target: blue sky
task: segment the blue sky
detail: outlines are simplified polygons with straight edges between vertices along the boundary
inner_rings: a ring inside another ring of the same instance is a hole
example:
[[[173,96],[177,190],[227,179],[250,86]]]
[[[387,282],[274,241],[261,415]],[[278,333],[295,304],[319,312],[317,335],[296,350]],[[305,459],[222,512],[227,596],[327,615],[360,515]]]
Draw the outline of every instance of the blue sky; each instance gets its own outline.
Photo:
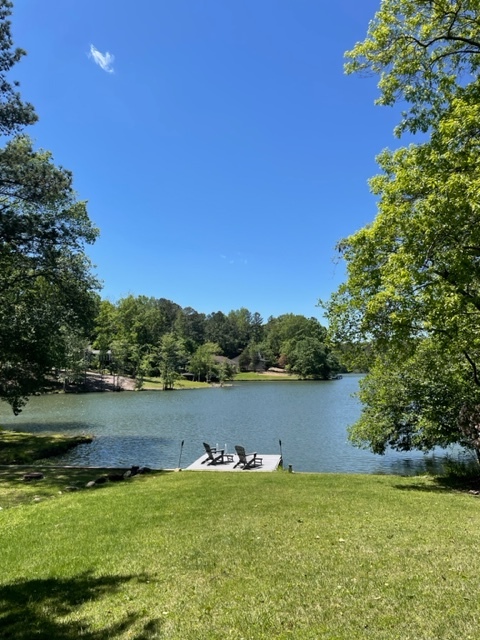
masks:
[[[343,53],[365,37],[368,23],[379,6],[379,0],[184,0],[120,2],[116,0],[16,0],[12,17],[13,41],[29,53],[11,72],[11,79],[20,79],[22,96],[33,103],[41,120],[28,130],[37,146],[51,150],[55,161],[72,171],[79,198],[88,200],[89,215],[101,232],[98,242],[87,250],[104,285],[101,296],[114,301],[129,294],[162,297],[206,313],[246,307],[266,318],[290,312],[323,318],[316,300],[328,297],[344,278],[344,265],[335,263],[335,242],[374,219],[375,203],[366,181],[377,172],[375,157],[383,148],[399,146],[392,132],[399,115],[393,110],[374,106],[377,79],[343,75]]]

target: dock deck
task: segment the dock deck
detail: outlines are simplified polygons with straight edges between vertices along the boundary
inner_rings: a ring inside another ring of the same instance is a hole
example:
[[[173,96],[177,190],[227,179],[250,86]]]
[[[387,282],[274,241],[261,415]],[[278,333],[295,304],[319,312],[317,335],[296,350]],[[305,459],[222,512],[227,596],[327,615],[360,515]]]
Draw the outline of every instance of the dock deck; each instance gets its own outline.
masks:
[[[233,462],[229,462],[213,464],[206,462],[207,458],[206,453],[196,460],[184,470],[199,471],[212,471],[235,472],[272,472],[278,469],[282,459],[280,455],[258,454],[258,457],[263,459],[262,465],[249,469],[244,470],[241,465],[234,467],[238,462],[238,457],[235,453],[233,456]]]

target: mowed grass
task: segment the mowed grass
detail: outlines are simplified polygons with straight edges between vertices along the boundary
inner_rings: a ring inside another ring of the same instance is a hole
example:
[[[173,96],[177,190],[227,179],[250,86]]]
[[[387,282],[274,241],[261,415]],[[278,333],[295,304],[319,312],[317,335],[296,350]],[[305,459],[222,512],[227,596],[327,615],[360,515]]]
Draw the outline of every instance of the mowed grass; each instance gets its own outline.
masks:
[[[207,382],[199,382],[186,379],[178,379],[174,385],[174,389],[188,389],[209,388],[210,386]],[[163,382],[161,378],[157,377],[146,377],[143,381],[142,389],[147,390],[163,390]]]
[[[0,429],[0,465],[21,464],[29,464],[37,460],[60,455],[79,445],[91,442],[92,436],[66,436],[61,434],[43,435]]]
[[[380,476],[269,473],[218,473],[182,472],[137,477],[132,480],[54,497],[0,511],[1,568],[0,577],[0,635],[9,639],[87,640],[167,638],[184,640],[209,638],[260,639],[282,638],[309,639],[441,640],[479,638],[480,498],[447,489],[432,478]]]
[[[250,382],[257,381],[263,382],[268,381],[295,381],[299,380],[299,376],[292,374],[276,374],[248,372],[243,372],[235,375],[233,379],[225,382],[225,385],[231,385],[239,381],[246,381]],[[175,382],[174,389],[189,389],[208,388],[212,385],[206,382],[199,382],[186,379],[180,379]],[[155,377],[148,377],[143,379],[143,384],[142,388],[146,390],[162,390],[163,384],[161,378]],[[215,384],[219,385],[218,380]]]
[[[0,466],[0,512],[11,507],[39,502],[47,499],[56,498],[66,493],[74,491],[87,490],[87,483],[102,477],[108,478],[109,474],[119,475],[128,469],[94,468],[67,468],[51,466],[44,466],[37,463],[33,466]],[[32,471],[44,473],[43,480],[27,480],[23,479]]]
[[[242,372],[235,375],[234,381],[292,381],[300,380],[298,376],[294,374],[279,374],[264,372],[266,373],[246,372]]]

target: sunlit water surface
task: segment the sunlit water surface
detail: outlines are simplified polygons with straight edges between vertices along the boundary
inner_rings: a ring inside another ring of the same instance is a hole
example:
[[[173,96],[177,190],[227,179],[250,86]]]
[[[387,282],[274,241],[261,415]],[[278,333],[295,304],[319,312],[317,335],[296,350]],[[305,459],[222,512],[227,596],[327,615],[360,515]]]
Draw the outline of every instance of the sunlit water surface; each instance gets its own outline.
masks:
[[[95,466],[117,466],[144,465],[155,468],[184,467],[203,454],[203,441],[233,450],[235,443],[265,454],[280,453],[280,442],[285,466],[292,464],[294,471],[317,472],[379,473],[410,474],[439,469],[446,452],[441,450],[434,455],[424,456],[419,452],[404,454],[393,452],[380,456],[353,447],[347,440],[347,428],[360,416],[360,403],[353,395],[358,389],[359,375],[346,375],[340,380],[325,382],[295,382],[291,381],[238,383],[231,387],[163,392],[155,391],[53,395],[32,398],[21,414],[15,418],[5,405],[1,406],[0,423],[9,428],[38,433],[59,432],[70,434],[88,433],[96,436],[91,444],[80,446],[54,461],[67,464]]]

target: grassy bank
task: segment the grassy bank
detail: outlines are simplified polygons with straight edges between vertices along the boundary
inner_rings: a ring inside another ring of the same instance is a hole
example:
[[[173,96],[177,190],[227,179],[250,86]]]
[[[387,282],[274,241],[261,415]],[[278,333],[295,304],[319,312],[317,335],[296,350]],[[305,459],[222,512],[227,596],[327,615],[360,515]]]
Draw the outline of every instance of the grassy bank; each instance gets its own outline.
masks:
[[[65,493],[76,491],[88,491],[87,483],[100,477],[119,473],[120,470],[115,470],[103,468],[65,468],[50,466],[44,466],[36,464],[34,468],[28,468],[21,466],[0,467],[0,511],[23,505],[28,505],[49,499],[58,498]],[[41,480],[24,481],[24,476],[33,470],[42,473],[45,477]]]
[[[480,503],[476,496],[452,491],[431,478],[273,473],[269,474],[235,474],[182,472],[139,477],[127,482],[109,484],[93,489],[59,494],[62,479],[49,498],[0,511],[0,535],[2,542],[2,571],[0,575],[0,624],[3,636],[12,640],[85,638],[89,640],[167,638],[183,640],[203,638],[255,638],[415,640],[478,638]],[[2,480],[0,496],[5,487],[19,482],[13,478]]]
[[[270,374],[266,373],[262,374],[250,372],[236,374],[233,379],[224,384],[229,385],[238,381],[292,381],[299,380],[298,376],[285,374]],[[211,386],[208,382],[200,382],[182,379],[175,382],[175,389],[185,389],[208,388]],[[160,378],[149,377],[144,379],[143,386],[142,388],[148,390],[161,390],[163,384]]]
[[[80,444],[92,442],[91,436],[41,435],[4,430],[0,428],[0,465],[17,464],[30,464],[35,461],[63,454]]]
[[[276,374],[248,372],[243,372],[236,375],[234,379],[236,381],[285,381],[283,380],[292,381],[299,380],[299,376],[291,374]]]
[[[209,388],[210,386],[207,382],[198,382],[185,379],[180,379],[175,382],[174,389],[186,389]],[[146,377],[143,381],[142,389],[149,390],[162,390],[163,386],[163,381],[158,377]]]
[[[233,381],[229,381],[224,384],[229,385],[238,381],[292,381],[299,380],[299,377],[295,375],[283,374],[256,373],[254,372],[245,372],[234,375]],[[182,379],[175,382],[175,389],[209,388],[211,385],[206,382],[199,382],[183,379]],[[144,379],[143,389],[152,390],[156,389],[161,391],[163,383],[160,378],[149,377]]]

